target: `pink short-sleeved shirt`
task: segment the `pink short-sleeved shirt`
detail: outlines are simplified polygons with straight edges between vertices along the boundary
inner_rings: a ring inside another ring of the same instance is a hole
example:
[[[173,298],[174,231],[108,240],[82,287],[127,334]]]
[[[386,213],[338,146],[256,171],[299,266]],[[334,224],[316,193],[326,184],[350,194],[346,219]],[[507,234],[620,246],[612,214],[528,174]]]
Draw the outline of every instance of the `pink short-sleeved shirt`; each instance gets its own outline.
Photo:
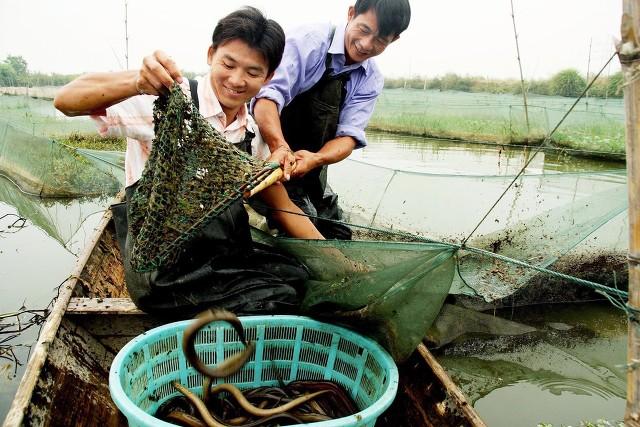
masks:
[[[127,145],[125,157],[125,166],[126,186],[130,186],[139,180],[150,153],[154,136],[153,125],[153,103],[156,97],[149,95],[132,97],[110,107],[106,111],[106,115],[91,116],[97,123],[101,135],[126,137]],[[198,83],[198,96],[200,112],[207,121],[229,141],[233,143],[241,143],[247,130],[257,134],[251,143],[253,156],[266,160],[270,155],[270,150],[262,139],[257,126],[252,117],[248,114],[246,106],[242,107],[233,122],[227,125],[226,117],[211,85],[209,75],[197,77]],[[190,97],[190,91],[188,82],[185,78],[180,88]]]

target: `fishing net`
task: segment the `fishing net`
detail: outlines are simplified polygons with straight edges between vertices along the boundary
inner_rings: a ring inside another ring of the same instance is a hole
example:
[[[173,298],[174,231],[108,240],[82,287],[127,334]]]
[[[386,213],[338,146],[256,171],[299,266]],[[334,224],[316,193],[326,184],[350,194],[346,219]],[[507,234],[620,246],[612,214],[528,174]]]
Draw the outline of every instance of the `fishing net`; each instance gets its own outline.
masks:
[[[123,157],[120,153],[112,153],[110,161],[107,154],[93,154],[91,150],[79,150],[67,146],[47,137],[35,136],[7,123],[0,122],[0,174],[14,182],[23,192],[42,197],[70,197],[93,196],[116,193],[122,186],[124,176],[121,161]]]
[[[575,276],[609,285],[623,287],[626,281],[627,219],[627,190],[625,170],[593,172],[542,173],[533,166],[517,181],[473,234],[467,245],[483,249],[491,255],[503,256],[523,261],[538,267],[554,269]],[[442,242],[461,243],[470,233],[512,180],[514,176],[464,175],[407,172],[348,160],[329,168],[329,179],[333,189],[339,194],[349,222],[371,227],[408,233]],[[460,264],[450,293],[476,298],[477,303],[508,300],[519,304],[536,303],[554,298],[565,300],[579,288],[566,281],[558,280],[521,265],[517,265],[493,256],[463,250],[458,252]],[[351,176],[368,176],[367,180],[352,180]],[[542,286],[544,291],[532,289],[533,284]]]
[[[159,97],[154,103],[154,128],[155,136],[152,150],[138,185],[129,203],[129,229],[133,238],[131,261],[133,268],[139,272],[150,271],[160,267],[167,268],[174,264],[181,250],[191,237],[212,219],[218,216],[234,202],[265,179],[278,165],[257,159],[233,146],[202,117],[179,87],[175,84],[169,95]]]
[[[309,269],[312,280],[307,281],[302,309],[310,315],[331,321],[345,324],[373,337],[387,348],[396,361],[402,361],[409,357],[437,316],[451,286],[456,264],[454,251],[450,246],[434,243],[389,242],[377,241],[315,241],[285,238],[276,238],[254,230],[254,239],[277,246],[292,254]]]

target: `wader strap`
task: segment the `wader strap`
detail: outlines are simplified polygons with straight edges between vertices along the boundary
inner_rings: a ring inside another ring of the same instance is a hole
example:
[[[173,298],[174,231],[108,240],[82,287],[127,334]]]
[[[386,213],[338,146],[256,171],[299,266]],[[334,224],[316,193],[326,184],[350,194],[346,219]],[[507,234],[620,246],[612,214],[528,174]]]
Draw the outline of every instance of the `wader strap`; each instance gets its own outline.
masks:
[[[238,143],[234,145],[242,151],[246,152],[250,155],[252,155],[252,148],[251,143],[256,134],[252,132],[247,128],[246,127],[244,139]]]
[[[245,132],[245,136],[243,140],[239,143],[235,144],[237,148],[251,155],[252,153],[251,146],[251,142],[256,135],[248,129]],[[188,79],[190,88],[191,98],[197,110],[199,110],[199,103],[198,94],[197,90],[198,84],[197,80],[193,79]]]
[[[196,107],[199,111],[199,103],[198,94],[197,90],[198,84],[197,80],[193,79],[188,79],[190,88],[191,98]]]

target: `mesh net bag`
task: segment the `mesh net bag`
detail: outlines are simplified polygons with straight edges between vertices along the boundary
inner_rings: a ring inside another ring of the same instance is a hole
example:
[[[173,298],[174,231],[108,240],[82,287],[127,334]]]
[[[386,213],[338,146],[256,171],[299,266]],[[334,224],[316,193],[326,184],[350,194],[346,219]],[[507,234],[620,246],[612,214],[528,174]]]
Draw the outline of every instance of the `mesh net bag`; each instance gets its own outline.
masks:
[[[159,97],[154,104],[154,126],[155,136],[151,153],[137,187],[129,203],[129,230],[133,240],[131,264],[138,272],[151,271],[161,266],[166,269],[172,265],[186,242],[210,220],[219,215],[234,202],[265,179],[278,166],[254,158],[233,146],[203,118],[178,86],[174,85],[168,96]]]

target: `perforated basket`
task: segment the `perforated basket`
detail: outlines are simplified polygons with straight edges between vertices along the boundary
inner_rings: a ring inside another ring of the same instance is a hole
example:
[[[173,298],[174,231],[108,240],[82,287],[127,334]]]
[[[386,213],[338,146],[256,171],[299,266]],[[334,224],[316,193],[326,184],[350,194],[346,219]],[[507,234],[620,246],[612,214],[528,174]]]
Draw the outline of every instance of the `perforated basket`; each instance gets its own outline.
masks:
[[[242,369],[230,377],[216,381],[232,383],[243,390],[263,386],[277,386],[279,378],[286,382],[296,380],[330,380],[340,384],[352,397],[360,410],[356,415],[311,424],[315,426],[373,426],[378,416],[392,403],[398,388],[398,370],[389,354],[374,341],[344,328],[315,321],[309,318],[296,316],[255,316],[240,318],[248,339],[256,342],[255,353]],[[114,402],[127,418],[130,426],[173,426],[151,416],[163,402],[179,394],[170,383],[177,380],[201,397],[203,377],[186,361],[181,347],[183,332],[190,321],[181,321],[155,328],[137,337],[122,348],[113,361],[110,372],[109,387]],[[243,346],[235,330],[226,322],[213,322],[200,330],[196,338],[196,351],[203,362],[212,365],[241,350]]]

